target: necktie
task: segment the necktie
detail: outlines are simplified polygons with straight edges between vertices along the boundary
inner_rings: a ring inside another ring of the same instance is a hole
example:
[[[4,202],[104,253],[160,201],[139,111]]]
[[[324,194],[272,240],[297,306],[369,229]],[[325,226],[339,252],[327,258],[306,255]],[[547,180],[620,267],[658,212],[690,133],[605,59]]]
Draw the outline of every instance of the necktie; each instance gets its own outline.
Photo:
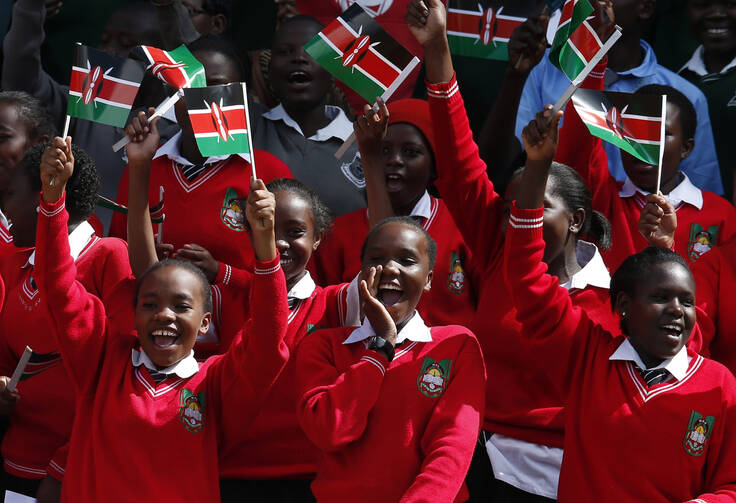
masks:
[[[663,382],[667,380],[670,374],[666,369],[658,369],[644,370],[638,369],[642,377],[646,383],[649,387]]]
[[[186,179],[190,182],[197,178],[204,170],[206,166],[203,164],[199,165],[195,165],[185,166],[180,166],[183,174]]]
[[[152,377],[156,384],[160,383],[168,377],[169,375],[165,373],[150,369],[146,367],[146,369],[151,377]]]

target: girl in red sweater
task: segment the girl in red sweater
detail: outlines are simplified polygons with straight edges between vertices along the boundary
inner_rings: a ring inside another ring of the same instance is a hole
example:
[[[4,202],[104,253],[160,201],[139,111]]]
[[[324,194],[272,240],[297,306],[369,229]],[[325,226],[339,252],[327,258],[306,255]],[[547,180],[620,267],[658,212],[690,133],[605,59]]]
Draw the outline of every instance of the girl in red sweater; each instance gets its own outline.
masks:
[[[385,220],[373,228],[364,241],[361,255],[365,277],[360,283],[360,295],[366,319],[361,327],[321,330],[303,340],[296,354],[296,373],[300,396],[298,413],[300,422],[308,437],[322,450],[323,456],[312,489],[319,502],[383,502],[466,501],[458,495],[473,452],[483,406],[485,372],[478,342],[468,329],[458,326],[427,327],[416,310],[421,295],[429,289],[437,246],[426,231],[410,217],[394,217]]]
[[[134,306],[135,331],[118,331],[108,320],[104,306],[75,281],[75,268],[64,233],[68,213],[63,209],[65,184],[72,172],[73,163],[68,150],[59,147],[47,150],[42,163],[43,194],[38,218],[36,279],[41,295],[49,300],[47,308],[53,321],[52,330],[77,394],[74,425],[61,501],[85,502],[154,500],[161,501],[218,501],[218,455],[224,440],[234,430],[247,429],[288,357],[288,349],[283,341],[288,317],[285,284],[274,239],[274,201],[261,180],[252,180],[246,211],[253,238],[253,248],[257,259],[250,301],[253,315],[244,328],[246,334],[224,355],[213,357],[201,364],[192,357],[196,336],[205,333],[211,321],[211,299],[206,277],[190,263],[173,260],[157,263],[145,188],[134,193],[140,195],[131,202],[131,249],[138,258],[154,264],[141,276],[137,287],[117,297],[119,303],[110,310],[129,310]],[[146,136],[134,136],[127,149],[131,170],[148,170],[157,145],[156,133]]]
[[[548,379],[566,398],[564,454],[557,497],[560,502],[596,501],[602,503],[627,501],[668,502],[736,502],[736,380],[726,368],[685,348],[696,324],[695,282],[683,257],[667,249],[653,246],[626,259],[611,278],[611,306],[620,314],[623,337],[614,338],[583,311],[575,306],[542,261],[545,244],[542,237],[546,186],[549,168],[556,149],[558,117],[547,127],[548,110],[525,128],[523,136],[528,159],[522,180],[523,189],[512,206],[504,266],[507,282],[530,349],[529,359],[546,370]]]

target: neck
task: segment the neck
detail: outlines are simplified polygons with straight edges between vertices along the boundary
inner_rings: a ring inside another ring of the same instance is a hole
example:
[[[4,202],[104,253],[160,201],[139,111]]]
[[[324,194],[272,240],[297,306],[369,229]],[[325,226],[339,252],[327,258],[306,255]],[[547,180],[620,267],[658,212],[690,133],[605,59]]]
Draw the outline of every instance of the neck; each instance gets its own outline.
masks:
[[[302,272],[292,278],[289,278],[286,282],[287,292],[291,291],[291,290],[306,274],[306,270],[303,270]]]
[[[629,70],[638,66],[643,62],[644,56],[644,52],[640,44],[639,34],[626,36],[625,32],[608,53],[608,67],[617,72],[621,72]]]
[[[660,190],[663,194],[667,195],[679,185],[683,178],[681,172],[678,171],[675,175],[668,180],[667,181],[663,181],[661,185]],[[653,188],[650,192],[654,192]]]
[[[722,71],[724,67],[734,60],[736,54],[732,52],[703,51],[703,57],[706,69],[710,73],[718,73]]]
[[[391,203],[394,210],[394,214],[397,216],[410,216],[412,211],[423,195],[423,193],[417,197],[407,203],[403,204],[395,203]]]
[[[573,235],[569,233],[567,242],[561,254],[555,260],[548,264],[548,271],[550,275],[558,276],[560,284],[567,283],[573,275],[579,271],[581,267],[577,260],[576,247],[577,242]]]
[[[320,104],[318,106],[307,109],[294,109],[283,103],[285,109],[289,116],[297,122],[305,138],[308,138],[314,135],[320,129],[328,125],[330,121],[327,117],[325,113],[324,105]]]
[[[647,370],[656,367],[662,363],[664,359],[654,357],[637,347],[631,338],[629,340],[632,345],[642,361],[645,365]]]
[[[207,159],[202,156],[196,144],[196,140],[191,132],[187,131],[183,131],[179,144],[179,149],[183,157],[194,164],[201,164]]]

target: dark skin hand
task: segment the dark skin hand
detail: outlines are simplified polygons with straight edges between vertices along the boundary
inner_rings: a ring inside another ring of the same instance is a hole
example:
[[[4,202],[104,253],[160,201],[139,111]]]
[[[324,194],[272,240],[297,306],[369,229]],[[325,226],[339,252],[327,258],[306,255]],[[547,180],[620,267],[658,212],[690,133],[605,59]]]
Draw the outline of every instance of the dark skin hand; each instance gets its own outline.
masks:
[[[366,274],[361,274],[359,282],[359,294],[362,312],[369,320],[377,336],[381,337],[386,340],[393,346],[395,345],[398,332],[395,323],[383,304],[376,298],[379,283],[381,278],[382,266],[370,267]]]
[[[61,482],[52,477],[47,474],[41,482],[36,494],[36,499],[38,503],[59,503],[61,496]]]
[[[194,243],[186,244],[175,253],[176,258],[189,261],[203,271],[211,285],[214,284],[219,270],[219,264],[210,253],[207,249]]]
[[[538,208],[543,206],[546,187],[549,170],[556,151],[559,137],[558,125],[562,115],[561,110],[552,117],[552,105],[547,105],[543,111],[538,113],[536,118],[527,125],[522,132],[522,136],[527,154],[527,163],[522,175],[521,185],[523,189],[516,202],[518,207],[527,209]]]
[[[638,225],[638,230],[651,245],[671,249],[674,245],[674,235],[677,225],[677,220],[676,213],[674,208],[661,193],[657,194],[648,194],[646,197],[646,203],[641,213]]]
[[[7,387],[10,382],[10,377],[2,376],[0,379],[0,415],[9,416],[18,400],[20,399],[20,395],[17,389],[10,391]]]
[[[58,14],[63,6],[63,2],[59,0],[45,0],[46,18],[47,20],[52,18]]]

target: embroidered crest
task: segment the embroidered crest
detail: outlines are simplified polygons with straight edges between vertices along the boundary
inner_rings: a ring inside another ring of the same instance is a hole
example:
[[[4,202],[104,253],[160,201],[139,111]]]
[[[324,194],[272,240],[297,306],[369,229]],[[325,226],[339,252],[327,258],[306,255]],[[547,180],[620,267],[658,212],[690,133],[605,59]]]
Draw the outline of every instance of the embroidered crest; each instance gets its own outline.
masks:
[[[437,397],[443,394],[446,388],[449,378],[452,360],[442,360],[438,362],[429,357],[425,357],[417,377],[417,386],[420,392],[426,396],[432,398]]]
[[[223,223],[229,228],[235,231],[243,231],[245,228],[245,202],[243,198],[239,198],[234,189],[228,188],[225,194],[221,209],[220,217]]]
[[[356,151],[351,161],[342,163],[340,168],[345,177],[356,187],[360,189],[365,188],[366,182],[361,160],[360,153]]]
[[[449,273],[447,279],[447,285],[450,292],[458,295],[463,293],[465,286],[465,279],[464,270],[462,266],[462,262],[457,252],[453,251],[450,258]]]
[[[204,425],[205,403],[205,391],[195,395],[191,390],[186,389],[182,389],[180,393],[180,398],[179,419],[181,423],[188,432],[194,433],[198,433],[202,431]]]
[[[700,225],[696,223],[690,225],[689,241],[687,251],[689,258],[694,262],[701,256],[709,251],[712,247],[716,245],[719,229],[719,225],[713,225],[705,229]]]
[[[708,416],[704,417],[699,413],[693,410],[691,414],[687,430],[683,440],[683,445],[686,452],[692,456],[699,456],[704,453],[706,444],[712,432],[715,420],[714,416]]]
[[[306,333],[307,335],[318,330],[325,329],[329,328],[329,327],[325,325],[319,326],[312,324],[307,324],[306,327]]]

